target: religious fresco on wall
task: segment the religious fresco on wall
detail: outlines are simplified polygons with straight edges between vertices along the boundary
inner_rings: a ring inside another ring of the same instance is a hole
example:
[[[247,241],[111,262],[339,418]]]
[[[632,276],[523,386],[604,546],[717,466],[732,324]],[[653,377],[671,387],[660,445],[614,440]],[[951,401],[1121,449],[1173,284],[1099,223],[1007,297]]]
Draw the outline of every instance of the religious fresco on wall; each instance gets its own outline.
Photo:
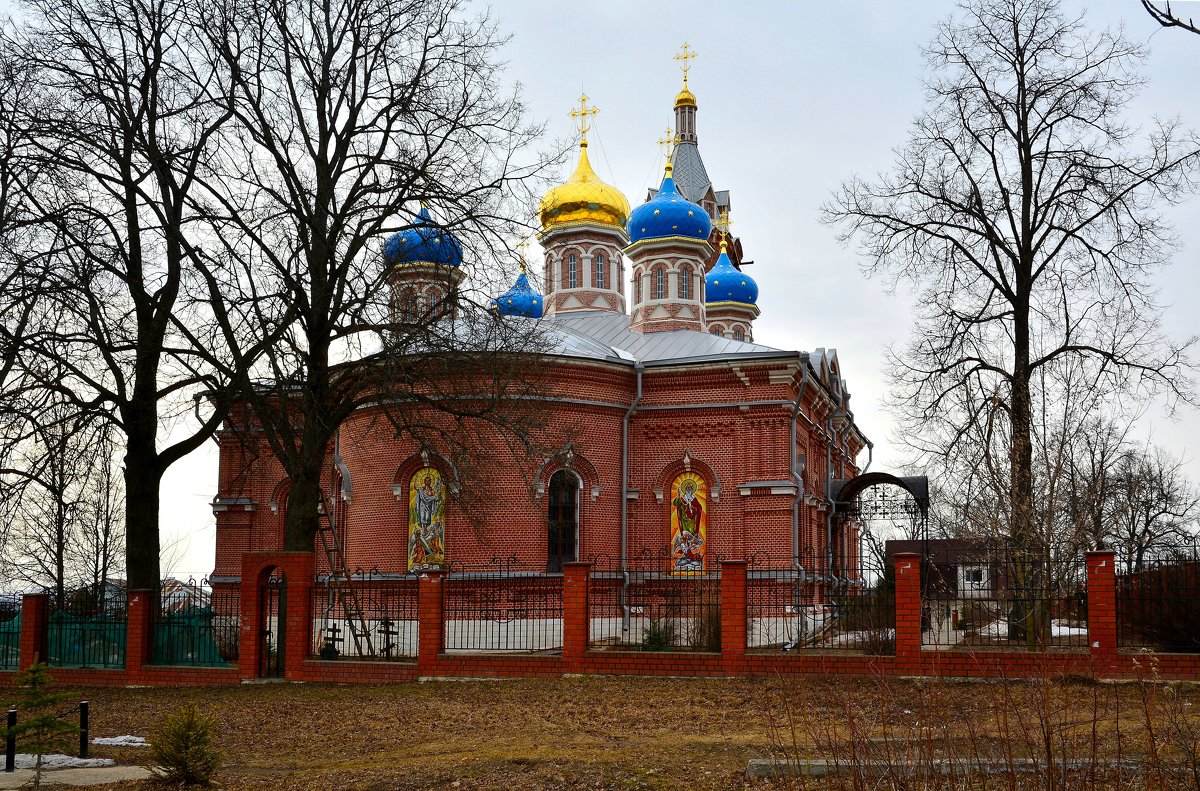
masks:
[[[702,573],[705,568],[706,547],[707,489],[704,479],[695,473],[685,472],[677,477],[672,484],[670,517],[672,536],[671,544],[673,573],[678,574]]]
[[[409,498],[408,569],[412,572],[441,568],[445,561],[445,525],[444,521],[445,503],[445,486],[441,474],[432,467],[427,466],[418,470],[410,479]]]

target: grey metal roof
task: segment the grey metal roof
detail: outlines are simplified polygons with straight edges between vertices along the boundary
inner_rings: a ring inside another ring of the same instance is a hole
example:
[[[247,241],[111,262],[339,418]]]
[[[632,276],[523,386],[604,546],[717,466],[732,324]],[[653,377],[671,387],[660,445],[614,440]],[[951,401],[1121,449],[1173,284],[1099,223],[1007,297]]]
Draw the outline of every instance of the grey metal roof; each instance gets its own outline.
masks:
[[[688,141],[680,143],[674,150],[671,157],[673,168],[672,176],[679,191],[688,201],[697,202],[703,198],[711,186],[711,182],[695,142]]]
[[[693,330],[678,330],[641,333],[630,330],[630,316],[604,311],[552,315],[546,322],[555,348],[548,350],[553,354],[630,363],[637,361],[647,364],[674,362],[699,362],[708,359],[747,358],[780,356],[790,352],[759,344],[735,340]]]

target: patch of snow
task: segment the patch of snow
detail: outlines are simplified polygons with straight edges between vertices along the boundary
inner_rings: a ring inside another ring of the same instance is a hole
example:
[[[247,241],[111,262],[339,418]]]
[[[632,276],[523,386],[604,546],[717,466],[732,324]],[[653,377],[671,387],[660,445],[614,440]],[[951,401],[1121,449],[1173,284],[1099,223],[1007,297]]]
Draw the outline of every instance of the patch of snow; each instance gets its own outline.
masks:
[[[101,745],[122,746],[145,747],[150,746],[144,737],[129,735],[121,735],[123,736],[95,738],[91,740],[91,744]]]
[[[42,757],[42,770],[52,770],[74,768],[96,768],[114,766],[117,762],[112,759],[103,758],[85,759],[59,754],[47,754]],[[36,765],[36,756],[29,754],[16,754],[16,768],[27,769],[33,769]]]

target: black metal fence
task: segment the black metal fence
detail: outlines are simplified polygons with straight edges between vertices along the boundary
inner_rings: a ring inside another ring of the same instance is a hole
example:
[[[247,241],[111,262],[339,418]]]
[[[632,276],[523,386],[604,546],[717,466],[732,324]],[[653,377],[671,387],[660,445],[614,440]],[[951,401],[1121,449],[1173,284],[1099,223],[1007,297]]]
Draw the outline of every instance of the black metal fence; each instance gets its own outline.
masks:
[[[363,572],[360,568],[348,580],[324,575],[318,576],[313,591],[313,621],[311,656],[328,660],[339,659],[405,660],[416,658],[418,651],[418,577],[410,574],[384,574],[375,570]]]
[[[922,645],[935,650],[965,650],[1003,647],[1024,650],[1087,648],[1088,642],[1087,607],[1087,571],[1085,558],[1062,559],[1009,547],[960,546],[931,550],[924,559],[922,571]]]
[[[649,651],[681,650],[719,652],[721,647],[720,558],[709,558],[703,572],[677,572],[668,547],[661,551],[643,550],[629,558],[623,570],[619,561],[605,556],[593,558],[588,583],[589,648],[598,649],[639,649]]]
[[[761,553],[751,556],[747,565],[747,648],[755,650],[840,650],[886,655],[895,652],[895,594],[894,577],[887,565],[873,555],[862,556],[856,552],[847,557],[831,557],[808,553],[798,558],[775,558]],[[832,560],[834,573],[827,572]]]
[[[151,658],[155,664],[209,667],[222,667],[237,663],[239,651],[240,619],[240,589],[236,586],[212,587],[206,578],[197,582],[194,578],[185,581],[170,579],[163,580],[158,595],[158,606],[154,624]]]
[[[1200,653],[1200,543],[1181,544],[1139,552],[1119,553],[1117,562],[1116,595],[1118,634],[1118,646],[1122,648],[1148,648],[1169,652]]]
[[[114,588],[95,590],[85,588],[65,593],[61,599],[52,594],[47,634],[46,661],[53,666],[124,669],[127,625],[127,604],[125,592]]]
[[[20,637],[21,629],[21,613],[19,607],[15,606],[0,606],[0,670],[11,670],[19,668]]]
[[[444,587],[445,650],[461,652],[497,651],[522,652],[561,651],[563,635],[562,575],[546,574],[543,570],[523,567],[514,559],[493,558],[492,562],[478,566],[468,566],[456,561],[447,565]]]

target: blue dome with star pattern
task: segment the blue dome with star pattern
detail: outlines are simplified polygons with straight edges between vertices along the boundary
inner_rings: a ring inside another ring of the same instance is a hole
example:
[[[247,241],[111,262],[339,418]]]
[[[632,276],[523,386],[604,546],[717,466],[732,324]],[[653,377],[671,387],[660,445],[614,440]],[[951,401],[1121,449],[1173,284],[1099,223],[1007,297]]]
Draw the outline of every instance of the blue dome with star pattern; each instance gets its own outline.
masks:
[[[529,283],[526,275],[523,270],[518,276],[514,284],[509,290],[492,301],[491,307],[503,316],[519,316],[533,318],[541,318],[543,314],[543,297]]]
[[[726,252],[723,250],[710,271],[705,275],[705,304],[731,302],[752,305],[756,303],[759,290],[755,281],[747,274],[734,267]]]
[[[655,197],[632,210],[627,227],[631,244],[648,239],[680,237],[707,242],[711,229],[711,221],[706,211],[700,206],[685,199],[678,191],[672,177],[667,173]]]
[[[420,263],[435,264],[456,267],[462,264],[462,251],[461,244],[454,236],[437,225],[433,220],[427,208],[422,207],[413,222],[411,227],[393,234],[386,240],[383,253],[385,263],[389,266]]]

